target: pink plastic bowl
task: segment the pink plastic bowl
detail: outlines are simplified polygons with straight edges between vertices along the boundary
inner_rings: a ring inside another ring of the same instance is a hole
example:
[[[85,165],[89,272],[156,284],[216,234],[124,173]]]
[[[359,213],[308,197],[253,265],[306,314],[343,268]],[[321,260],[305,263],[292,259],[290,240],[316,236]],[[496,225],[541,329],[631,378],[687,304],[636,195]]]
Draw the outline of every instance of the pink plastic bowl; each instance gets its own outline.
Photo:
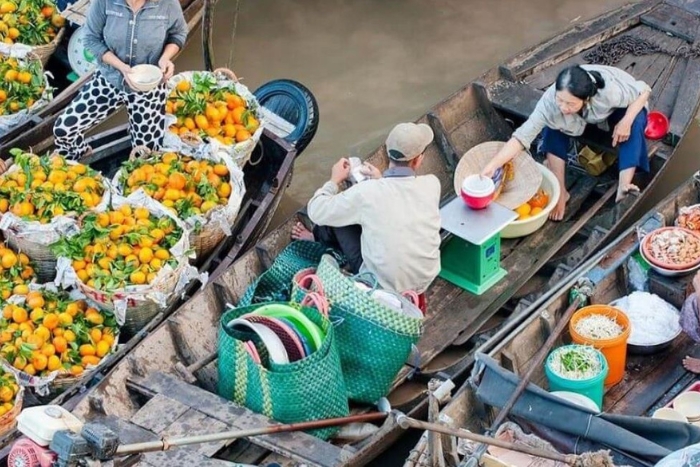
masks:
[[[461,189],[461,196],[468,207],[476,210],[486,208],[494,198],[495,188],[495,184],[490,178],[482,177],[478,175],[470,175],[464,179]]]

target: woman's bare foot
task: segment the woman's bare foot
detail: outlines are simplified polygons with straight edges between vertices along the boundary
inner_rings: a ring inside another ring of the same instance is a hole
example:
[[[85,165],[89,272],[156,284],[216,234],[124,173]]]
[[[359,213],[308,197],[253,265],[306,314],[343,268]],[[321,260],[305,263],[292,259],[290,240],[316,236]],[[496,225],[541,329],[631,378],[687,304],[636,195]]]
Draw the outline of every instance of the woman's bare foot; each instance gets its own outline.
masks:
[[[294,240],[300,240],[315,241],[313,233],[306,228],[301,222],[297,222],[292,228],[291,237]]]
[[[688,356],[686,356],[682,362],[684,368],[688,371],[696,374],[700,374],[700,359]]]
[[[566,205],[569,199],[570,199],[570,195],[567,191],[563,191],[560,195],[559,199],[556,205],[549,215],[549,220],[560,221],[563,219],[565,212]]]

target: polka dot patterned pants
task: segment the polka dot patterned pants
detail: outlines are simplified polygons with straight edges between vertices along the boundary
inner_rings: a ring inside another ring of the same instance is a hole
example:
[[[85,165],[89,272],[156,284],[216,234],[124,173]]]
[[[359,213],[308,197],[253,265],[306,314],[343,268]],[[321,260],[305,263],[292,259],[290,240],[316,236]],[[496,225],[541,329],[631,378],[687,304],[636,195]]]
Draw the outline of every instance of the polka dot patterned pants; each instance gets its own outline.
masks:
[[[164,85],[146,93],[122,91],[109,84],[98,71],[89,82],[84,85],[79,94],[56,121],[53,130],[57,152],[69,158],[78,159],[85,155],[89,148],[85,141],[84,133],[95,125],[101,122],[121,105],[126,105],[132,142],[134,146],[144,145],[152,149],[159,149],[163,139],[165,122],[164,118],[167,93]]]

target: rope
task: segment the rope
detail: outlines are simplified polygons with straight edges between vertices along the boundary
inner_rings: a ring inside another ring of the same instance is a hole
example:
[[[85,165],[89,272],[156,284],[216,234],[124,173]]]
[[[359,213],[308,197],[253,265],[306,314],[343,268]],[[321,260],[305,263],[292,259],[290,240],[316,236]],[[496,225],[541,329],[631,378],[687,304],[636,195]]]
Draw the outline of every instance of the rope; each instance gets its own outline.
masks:
[[[241,0],[236,0],[236,7],[234,17],[233,25],[231,33],[229,52],[229,56],[227,66],[229,69],[233,69],[234,42],[236,32],[237,28],[237,24]]]
[[[661,46],[648,40],[628,35],[626,36],[620,36],[612,40],[599,44],[596,48],[585,54],[583,58],[589,63],[611,66],[620,61],[625,55],[630,54],[637,56],[647,55],[655,53],[665,54],[672,57],[691,58],[696,58],[700,57],[700,47],[696,46],[682,45],[676,50],[670,50],[662,48]]]

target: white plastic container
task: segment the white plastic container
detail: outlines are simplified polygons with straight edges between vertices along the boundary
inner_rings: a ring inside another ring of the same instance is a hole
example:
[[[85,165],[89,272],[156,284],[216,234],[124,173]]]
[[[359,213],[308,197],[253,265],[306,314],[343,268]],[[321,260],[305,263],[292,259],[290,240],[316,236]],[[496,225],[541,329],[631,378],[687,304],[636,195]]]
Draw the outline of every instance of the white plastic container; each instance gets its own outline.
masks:
[[[148,92],[154,89],[159,85],[163,78],[163,72],[156,66],[148,64],[143,64],[132,67],[129,77],[136,91],[144,92]]]
[[[19,431],[40,446],[48,446],[56,432],[60,431],[69,430],[75,432],[79,432],[84,424],[81,421],[67,410],[57,405],[47,405],[45,406],[37,406],[24,409],[17,417],[17,427]]]

